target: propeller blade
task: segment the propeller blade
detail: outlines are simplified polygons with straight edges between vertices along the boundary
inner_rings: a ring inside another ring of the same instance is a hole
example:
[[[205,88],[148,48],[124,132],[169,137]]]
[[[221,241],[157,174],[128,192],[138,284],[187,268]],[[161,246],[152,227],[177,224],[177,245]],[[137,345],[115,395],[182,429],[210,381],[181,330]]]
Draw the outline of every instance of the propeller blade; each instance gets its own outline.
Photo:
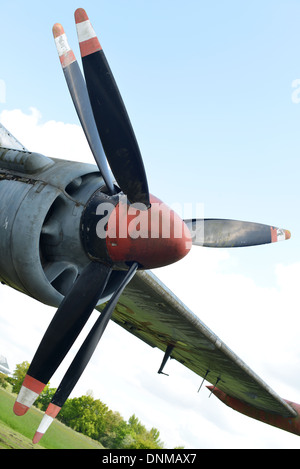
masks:
[[[83,66],[88,92],[96,123],[106,156],[113,173],[121,189],[131,203],[138,202],[150,207],[148,185],[143,162],[136,138],[120,93],[110,68],[98,39],[86,13],[84,9],[76,9],[75,18],[82,59]]]
[[[110,172],[108,166],[107,161],[97,129],[88,94],[86,84],[74,54],[68,43],[66,35],[63,28],[60,24],[56,23],[53,27],[53,35],[63,71],[75,108],[94,158],[104,180],[108,190],[111,195],[115,193],[115,190]]]
[[[84,326],[103,292],[111,273],[112,269],[105,265],[95,262],[91,262],[82,272],[74,284],[69,293],[65,296],[51,322],[38,348],[26,375],[22,386],[20,392],[14,405],[14,411],[16,415],[24,415],[36,399],[50,379],[68,352]]]
[[[129,270],[126,276],[121,282],[94,325],[72,362],[56,391],[34,436],[33,443],[38,443],[57,415],[71,393],[86,367],[96,348],[108,323],[119,299],[123,291],[134,275],[138,267],[138,263],[134,263]]]
[[[292,235],[289,231],[272,226],[256,223],[233,220],[213,219],[190,219],[184,221],[190,230],[192,238],[192,244],[200,246],[224,248],[251,246],[265,244],[289,239]]]

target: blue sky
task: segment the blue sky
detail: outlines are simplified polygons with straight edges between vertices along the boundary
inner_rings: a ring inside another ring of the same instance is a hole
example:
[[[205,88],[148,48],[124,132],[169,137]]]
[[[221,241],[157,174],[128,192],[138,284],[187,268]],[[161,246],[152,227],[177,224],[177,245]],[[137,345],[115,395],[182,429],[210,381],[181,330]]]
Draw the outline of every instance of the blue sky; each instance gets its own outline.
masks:
[[[292,240],[277,245],[222,252],[194,248],[186,261],[159,273],[164,281],[211,328],[235,351],[253,367],[281,395],[288,390],[291,394],[283,397],[300,402],[299,381],[294,379],[299,370],[299,349],[296,332],[299,325],[299,305],[297,295],[297,280],[300,270],[299,184],[300,118],[300,84],[294,81],[300,78],[299,24],[300,6],[296,1],[265,0],[261,2],[178,0],[125,0],[72,2],[10,1],[1,6],[1,56],[0,79],[5,85],[5,101],[0,103],[3,123],[30,149],[49,154],[51,146],[63,156],[73,151],[75,158],[90,162],[91,154],[77,154],[70,143],[60,135],[50,144],[41,130],[50,121],[77,125],[78,121],[60,67],[51,31],[54,22],[61,22],[79,61],[79,52],[73,14],[77,6],[86,8],[113,71],[129,113],[143,156],[151,192],[167,203],[202,203],[205,217],[230,218],[271,224],[292,230]],[[230,428],[234,411],[219,409],[219,404],[211,398],[209,404],[213,414],[206,422],[207,432],[202,436],[192,423],[187,437],[189,422],[206,412],[207,400],[189,403],[185,410],[177,401],[171,411],[183,422],[174,438],[182,438],[189,447],[225,447],[251,444],[256,447],[297,447],[298,438],[242,418],[240,430]],[[132,362],[132,370],[140,369],[138,389],[144,390],[143,382],[153,379],[147,371],[142,375],[143,364]],[[160,402],[166,401],[171,388],[159,382],[157,386]],[[141,415],[137,404],[136,414],[159,429],[164,425],[156,417],[152,423],[148,411]],[[140,393],[140,408],[152,401],[158,407],[154,390],[152,395]],[[32,116],[32,107],[40,113],[24,133],[23,116]],[[11,349],[16,361],[30,360],[32,350],[17,354],[16,347]],[[4,301],[16,302],[16,316],[19,298],[0,290]],[[1,346],[8,348],[9,340],[4,334],[0,340],[0,354],[6,354]],[[122,386],[122,372],[116,370],[111,380]],[[39,327],[46,328],[52,313],[47,312]],[[188,385],[182,393],[182,403],[187,403]],[[133,347],[131,340],[126,334],[124,347]],[[117,400],[107,404],[122,412]],[[2,321],[7,321],[6,312],[1,312]],[[37,326],[39,316],[30,316]],[[245,432],[249,430],[244,439],[236,435]],[[88,389],[97,386],[91,379]],[[167,442],[168,435],[163,434],[162,439]],[[150,350],[149,364],[154,356]],[[145,358],[149,352],[142,348]]]

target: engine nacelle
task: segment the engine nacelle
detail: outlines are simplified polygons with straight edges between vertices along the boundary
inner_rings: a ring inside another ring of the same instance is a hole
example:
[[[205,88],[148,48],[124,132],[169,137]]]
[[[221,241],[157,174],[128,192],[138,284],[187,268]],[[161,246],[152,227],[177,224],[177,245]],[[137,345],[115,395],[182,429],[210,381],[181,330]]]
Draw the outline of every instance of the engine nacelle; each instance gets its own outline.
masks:
[[[92,194],[105,186],[97,167],[93,165],[49,158],[39,154],[0,148],[0,281],[46,304],[57,307],[85,265],[90,261],[82,246],[80,235],[80,222],[83,209]],[[116,272],[103,295],[103,302],[114,288],[114,277],[123,274]]]

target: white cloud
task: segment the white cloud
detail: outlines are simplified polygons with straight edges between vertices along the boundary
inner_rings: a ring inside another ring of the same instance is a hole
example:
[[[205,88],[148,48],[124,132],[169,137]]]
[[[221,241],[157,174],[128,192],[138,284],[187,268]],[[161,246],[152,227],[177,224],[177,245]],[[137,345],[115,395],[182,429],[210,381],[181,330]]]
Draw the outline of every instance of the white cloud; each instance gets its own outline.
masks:
[[[51,121],[43,122],[41,113],[35,108],[30,108],[28,115],[19,109],[13,110],[4,110],[0,115],[0,121],[28,150],[44,154],[50,157],[59,158],[90,163],[95,163],[80,125],[68,124],[52,120]]]

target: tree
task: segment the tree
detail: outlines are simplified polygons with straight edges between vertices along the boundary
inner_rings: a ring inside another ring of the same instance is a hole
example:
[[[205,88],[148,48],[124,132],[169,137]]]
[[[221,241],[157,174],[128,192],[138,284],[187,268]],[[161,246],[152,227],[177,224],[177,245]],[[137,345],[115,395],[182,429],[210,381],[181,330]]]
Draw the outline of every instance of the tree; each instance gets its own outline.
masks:
[[[27,372],[30,365],[27,361],[23,361],[22,363],[16,365],[16,369],[14,370],[13,377],[13,381],[12,392],[18,394],[20,390],[25,377]]]
[[[47,385],[39,396],[35,402],[35,405],[43,411],[46,411],[48,406],[52,399],[56,391],[56,388],[52,388],[48,387],[51,385]]]
[[[124,447],[123,442],[126,437],[128,433],[127,424],[122,417],[119,412],[114,412],[110,410],[104,415],[104,427],[99,435],[99,440],[105,447],[113,449],[119,449]]]
[[[98,399],[95,401],[92,395],[88,394],[77,398],[68,399],[60,411],[59,418],[62,422],[71,427],[75,430],[95,439],[99,440],[99,434],[103,434],[105,425],[105,415],[108,411],[108,407]]]
[[[2,373],[0,373],[0,387],[1,387],[5,389],[7,388],[8,384],[7,379],[7,375],[6,375]]]
[[[153,427],[149,432],[145,427],[134,414],[128,419],[128,432],[131,436],[131,441],[128,440],[127,446],[123,446],[124,448],[129,449],[159,449],[163,448],[163,443],[159,439],[159,431]]]

